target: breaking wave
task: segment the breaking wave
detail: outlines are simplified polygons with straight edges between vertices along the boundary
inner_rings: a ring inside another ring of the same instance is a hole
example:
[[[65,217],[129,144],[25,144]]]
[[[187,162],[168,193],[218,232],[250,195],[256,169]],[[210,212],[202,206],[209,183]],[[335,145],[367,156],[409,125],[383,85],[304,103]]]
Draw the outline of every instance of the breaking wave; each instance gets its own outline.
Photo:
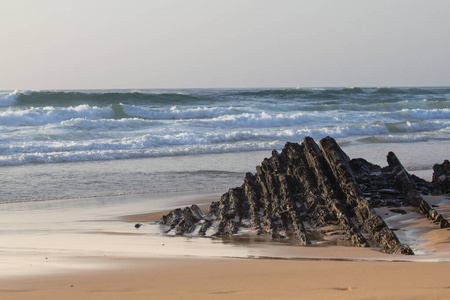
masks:
[[[92,106],[83,104],[78,106],[61,108],[49,106],[45,107],[35,107],[20,109],[9,109],[0,111],[0,126],[38,126],[48,124],[55,124],[76,119],[92,120],[109,119],[115,120],[126,119],[158,120],[181,120],[190,121],[194,124],[202,124],[207,126],[236,127],[255,127],[306,126],[314,126],[318,124],[326,125],[335,122],[360,122],[370,120],[380,120],[388,122],[403,121],[425,121],[446,120],[450,119],[450,108],[436,109],[421,109],[423,108],[393,110],[369,109],[364,111],[360,109],[349,110],[345,113],[338,107],[319,110],[308,110],[291,112],[267,110],[258,110],[242,107],[193,107],[183,108],[175,106],[155,109],[146,107],[118,104],[102,107]]]
[[[181,93],[175,93],[165,92],[159,93],[155,92],[151,93],[133,92],[89,92],[67,91],[26,91],[24,92],[14,91],[0,97],[0,106],[8,106],[12,105],[23,106],[57,106],[61,107],[66,106],[75,106],[84,104],[97,105],[99,106],[118,103],[131,104],[142,104],[146,105],[155,104],[173,104],[175,103],[182,104],[194,102],[199,99],[194,96]]]
[[[300,141],[307,135],[317,139],[330,135],[346,143],[402,143],[450,140],[450,88],[356,88],[326,89],[238,89],[208,90],[74,91],[18,91],[0,92],[0,166],[35,163],[50,163],[198,154],[242,151],[269,150],[282,147],[288,141]]]

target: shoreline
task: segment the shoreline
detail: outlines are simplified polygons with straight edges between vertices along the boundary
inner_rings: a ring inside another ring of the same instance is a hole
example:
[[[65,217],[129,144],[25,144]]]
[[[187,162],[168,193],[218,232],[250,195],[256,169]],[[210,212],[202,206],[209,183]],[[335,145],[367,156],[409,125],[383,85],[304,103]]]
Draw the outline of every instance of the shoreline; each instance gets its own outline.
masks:
[[[101,298],[116,299],[133,296],[149,299],[179,299],[180,295],[185,299],[267,299],[275,297],[287,299],[298,299],[299,293],[308,299],[324,299],[332,297],[351,299],[359,299],[371,296],[375,299],[408,299],[412,297],[444,299],[450,288],[445,280],[450,266],[450,231],[444,229],[434,230],[436,225],[424,218],[418,218],[411,212],[399,219],[395,214],[389,216],[391,222],[403,223],[418,241],[419,246],[429,250],[420,255],[406,256],[383,254],[378,249],[318,245],[298,246],[292,243],[255,237],[219,238],[179,237],[161,235],[159,225],[149,225],[171,209],[196,203],[201,205],[203,212],[208,203],[221,199],[218,192],[202,193],[192,192],[164,194],[142,197],[124,197],[110,202],[97,199],[78,201],[48,201],[45,206],[33,204],[11,204],[4,218],[3,243],[0,253],[0,298],[5,299],[58,299],[62,292],[65,299],[97,299]],[[449,197],[432,198],[447,215],[450,211]],[[379,288],[380,279],[388,289],[383,292]],[[145,225],[138,229],[133,227],[138,221]],[[19,215],[23,221],[18,223]]]
[[[5,171],[1,179],[8,183],[4,187],[3,201],[19,203],[50,200],[55,201],[75,199],[134,197],[156,194],[197,192],[190,190],[194,187],[202,191],[207,191],[213,187],[218,194],[223,194],[230,188],[241,185],[247,171],[255,174],[255,167],[261,163],[266,157],[270,156],[271,150],[256,150],[247,152],[216,153],[179,156],[140,158],[134,158],[119,160],[107,160],[72,162],[49,164],[29,164],[3,167]],[[442,153],[446,153],[448,143],[439,144],[418,142],[419,143],[347,144],[343,139],[341,148],[352,158],[363,157],[370,162],[382,166],[386,166],[386,156],[389,151],[393,150],[410,173],[429,180],[433,173],[432,166],[448,158]],[[28,187],[23,179],[23,173],[33,175],[33,188]],[[53,175],[44,177],[36,176],[44,172]],[[411,146],[414,150],[420,147],[421,151],[411,151]],[[291,142],[300,142],[295,139]],[[73,172],[72,177],[67,176]]]

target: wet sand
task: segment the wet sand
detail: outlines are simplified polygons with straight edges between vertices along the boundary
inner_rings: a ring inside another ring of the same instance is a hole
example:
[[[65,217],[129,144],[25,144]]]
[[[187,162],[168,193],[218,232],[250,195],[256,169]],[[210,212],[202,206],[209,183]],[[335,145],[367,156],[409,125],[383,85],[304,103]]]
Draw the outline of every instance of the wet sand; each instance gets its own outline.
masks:
[[[299,247],[288,243],[246,237],[226,239],[171,237],[161,235],[158,226],[152,223],[169,209],[194,203],[204,206],[209,202],[219,199],[220,193],[158,195],[153,199],[142,197],[116,199],[90,199],[38,204],[22,204],[3,206],[2,243],[0,247],[0,299],[237,299],[450,299],[450,231],[438,227],[411,209],[407,215],[396,214],[387,210],[383,216],[390,227],[396,228],[401,241],[410,243],[418,255],[402,256],[382,254],[377,249],[328,246]],[[433,197],[429,199],[445,217],[450,217],[450,199],[443,197]],[[136,221],[144,224],[140,229],[133,228]]]

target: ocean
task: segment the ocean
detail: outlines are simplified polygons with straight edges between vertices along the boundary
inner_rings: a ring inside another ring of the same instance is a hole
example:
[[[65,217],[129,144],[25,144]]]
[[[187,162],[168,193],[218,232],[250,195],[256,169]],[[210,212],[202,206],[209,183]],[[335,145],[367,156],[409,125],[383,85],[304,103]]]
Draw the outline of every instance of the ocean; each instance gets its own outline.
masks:
[[[241,184],[246,172],[254,172],[256,166],[275,149],[281,150],[286,142],[301,142],[305,136],[311,136],[317,141],[326,136],[334,137],[351,158],[361,157],[384,166],[388,151],[394,151],[408,170],[427,179],[431,178],[433,164],[450,158],[450,87],[417,87],[411,88],[292,88],[248,89],[87,90],[45,91],[0,91],[0,203],[22,202],[127,195],[140,195],[169,192],[202,191],[223,191]]]

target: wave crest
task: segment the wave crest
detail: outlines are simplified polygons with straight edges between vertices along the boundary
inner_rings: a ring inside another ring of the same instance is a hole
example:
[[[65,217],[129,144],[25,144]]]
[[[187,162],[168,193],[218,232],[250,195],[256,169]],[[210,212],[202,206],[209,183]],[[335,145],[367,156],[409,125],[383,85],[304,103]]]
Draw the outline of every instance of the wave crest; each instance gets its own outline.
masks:
[[[188,103],[195,102],[198,98],[191,95],[180,93],[173,93],[167,92],[163,93],[121,92],[95,92],[63,91],[30,91],[22,92],[17,91],[0,97],[0,105],[5,106],[15,105],[24,106],[55,106],[59,107],[70,106],[76,106],[84,104],[103,106],[120,103],[129,104],[152,104]]]
[[[0,125],[11,126],[39,126],[49,124],[59,123],[63,121],[77,118],[92,119],[110,118],[113,117],[113,110],[110,108],[106,108],[92,107],[88,105],[79,105],[80,106],[59,109],[52,107],[34,108],[30,108],[22,110],[9,110],[0,112]]]

